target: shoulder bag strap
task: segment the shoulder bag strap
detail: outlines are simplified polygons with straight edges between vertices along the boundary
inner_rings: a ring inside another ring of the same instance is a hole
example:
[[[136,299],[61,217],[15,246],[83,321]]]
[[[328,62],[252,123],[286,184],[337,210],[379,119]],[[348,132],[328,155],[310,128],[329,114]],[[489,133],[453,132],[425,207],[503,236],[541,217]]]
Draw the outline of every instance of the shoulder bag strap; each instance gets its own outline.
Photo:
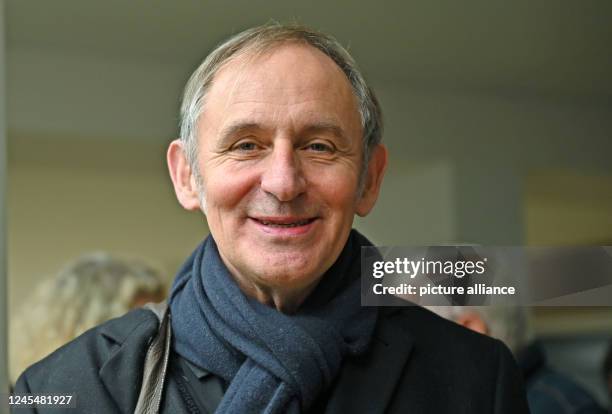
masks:
[[[170,315],[166,301],[159,303],[148,303],[143,307],[155,313],[160,322],[158,332],[150,344],[145,357],[143,373],[143,378],[138,400],[134,413],[137,414],[157,414],[159,410],[168,363],[171,339],[171,325],[169,322]]]

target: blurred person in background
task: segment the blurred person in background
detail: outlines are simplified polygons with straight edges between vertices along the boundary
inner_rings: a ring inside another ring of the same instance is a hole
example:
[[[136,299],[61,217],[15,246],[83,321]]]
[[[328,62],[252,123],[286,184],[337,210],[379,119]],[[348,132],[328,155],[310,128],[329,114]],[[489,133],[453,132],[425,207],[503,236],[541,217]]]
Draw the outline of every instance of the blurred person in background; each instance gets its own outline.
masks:
[[[472,330],[501,340],[508,346],[515,356],[524,376],[529,407],[532,414],[601,414],[605,411],[590,394],[589,392],[569,377],[554,370],[548,365],[543,347],[536,339],[531,326],[529,310],[523,307],[479,306],[428,306],[427,308],[444,317]]]
[[[18,310],[11,319],[10,328],[10,368],[11,382],[15,383],[17,376],[29,366],[89,329],[105,321],[119,316],[148,302],[157,302],[163,299],[166,292],[158,272],[142,262],[116,258],[106,253],[99,252],[82,256],[62,269],[58,274],[43,281],[36,288],[20,305]]]

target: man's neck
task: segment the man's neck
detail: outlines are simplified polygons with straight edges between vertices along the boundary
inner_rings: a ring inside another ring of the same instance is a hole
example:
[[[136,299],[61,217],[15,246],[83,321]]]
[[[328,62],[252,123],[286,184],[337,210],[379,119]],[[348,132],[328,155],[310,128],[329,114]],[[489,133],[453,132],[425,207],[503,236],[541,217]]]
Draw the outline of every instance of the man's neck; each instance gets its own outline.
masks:
[[[255,299],[259,302],[267,306],[276,308],[280,312],[288,314],[295,313],[318,284],[320,278],[315,279],[315,281],[309,285],[296,287],[294,286],[289,287],[285,286],[271,286],[261,283],[255,282],[256,278],[251,278],[245,277],[236,269],[220,254],[222,260],[229,272],[231,276],[245,295]]]

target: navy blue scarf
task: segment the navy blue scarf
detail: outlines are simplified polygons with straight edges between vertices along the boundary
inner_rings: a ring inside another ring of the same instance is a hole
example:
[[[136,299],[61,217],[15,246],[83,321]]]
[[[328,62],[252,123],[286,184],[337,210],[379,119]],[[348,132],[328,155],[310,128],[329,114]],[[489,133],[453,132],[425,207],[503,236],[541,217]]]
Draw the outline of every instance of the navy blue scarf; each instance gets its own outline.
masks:
[[[221,259],[214,239],[210,236],[199,245],[180,270],[172,288],[169,301],[172,318],[173,349],[184,358],[224,379],[229,385],[216,413],[299,413],[307,410],[322,391],[329,387],[339,370],[345,355],[359,355],[367,350],[376,323],[377,309],[360,307],[360,247],[372,244],[364,237],[353,229],[340,256],[296,313],[287,315],[244,295],[229,273]]]

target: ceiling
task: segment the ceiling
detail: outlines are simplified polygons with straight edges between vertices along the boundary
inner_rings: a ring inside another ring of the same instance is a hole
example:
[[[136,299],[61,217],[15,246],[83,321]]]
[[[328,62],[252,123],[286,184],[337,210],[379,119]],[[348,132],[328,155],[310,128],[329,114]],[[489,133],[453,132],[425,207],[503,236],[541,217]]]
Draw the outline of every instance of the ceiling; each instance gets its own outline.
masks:
[[[552,0],[528,1],[440,1],[356,2],[352,1],[298,2],[274,0],[261,1],[131,0],[6,0],[8,50],[32,49],[179,64],[191,68],[215,44],[232,32],[273,19],[283,21],[295,20],[333,34],[352,51],[368,76],[372,79],[510,91],[517,90],[539,93],[609,100],[612,94],[612,2],[605,0],[566,1]]]

